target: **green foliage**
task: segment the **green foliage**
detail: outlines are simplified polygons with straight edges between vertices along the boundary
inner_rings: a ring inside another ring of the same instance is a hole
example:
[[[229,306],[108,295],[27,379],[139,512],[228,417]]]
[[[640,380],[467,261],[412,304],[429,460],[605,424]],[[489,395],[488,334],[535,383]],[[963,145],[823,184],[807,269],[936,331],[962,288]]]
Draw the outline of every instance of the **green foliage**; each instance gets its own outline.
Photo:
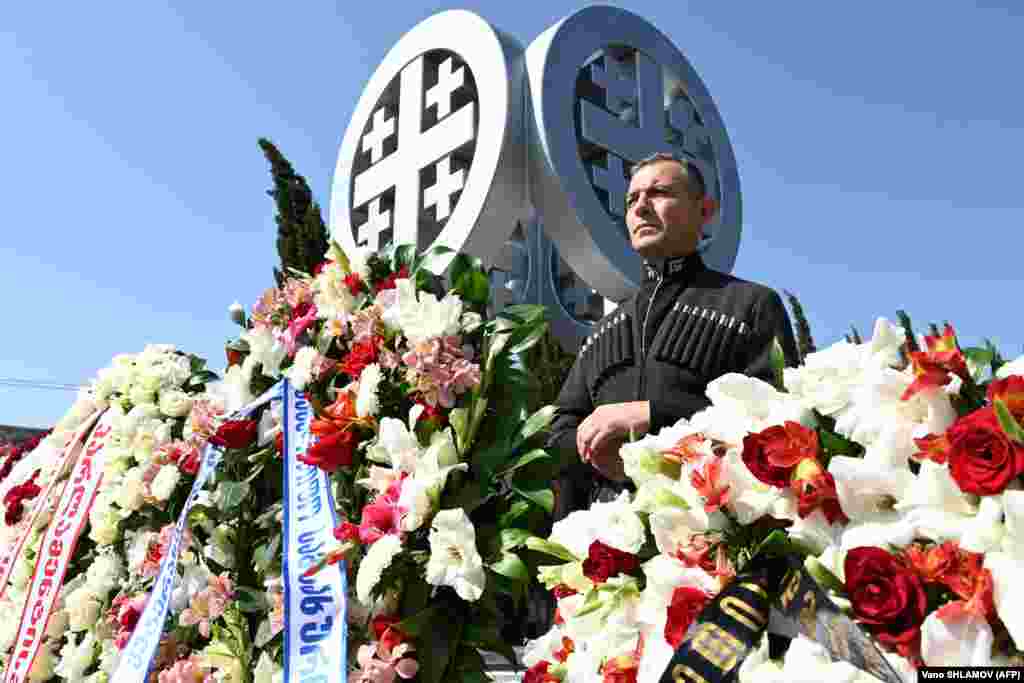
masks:
[[[810,325],[805,316],[802,306],[795,294],[787,290],[783,290],[793,314],[795,328],[800,362],[802,363],[806,356],[816,351],[815,344],[811,332]]]
[[[309,273],[323,260],[328,249],[328,231],[322,217],[320,208],[313,198],[312,192],[303,176],[296,174],[291,164],[271,141],[260,137],[258,143],[270,165],[274,188],[266,193],[275,200],[276,208],[275,220],[278,227],[277,248],[280,259],[280,269],[275,268],[274,274],[278,285],[282,284],[286,274],[293,270]]]

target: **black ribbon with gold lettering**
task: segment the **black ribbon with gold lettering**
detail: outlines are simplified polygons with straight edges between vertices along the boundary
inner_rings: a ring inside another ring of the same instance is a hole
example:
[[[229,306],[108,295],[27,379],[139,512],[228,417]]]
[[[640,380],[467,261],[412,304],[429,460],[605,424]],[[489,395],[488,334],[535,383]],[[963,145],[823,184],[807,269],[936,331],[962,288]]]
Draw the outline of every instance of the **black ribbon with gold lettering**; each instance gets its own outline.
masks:
[[[661,683],[726,683],[734,680],[742,662],[757,647],[765,630],[791,637],[802,634],[823,646],[834,660],[845,661],[887,683],[903,683],[901,678],[878,649],[867,632],[839,610],[796,557],[760,555],[704,608],[670,661],[660,680]]]

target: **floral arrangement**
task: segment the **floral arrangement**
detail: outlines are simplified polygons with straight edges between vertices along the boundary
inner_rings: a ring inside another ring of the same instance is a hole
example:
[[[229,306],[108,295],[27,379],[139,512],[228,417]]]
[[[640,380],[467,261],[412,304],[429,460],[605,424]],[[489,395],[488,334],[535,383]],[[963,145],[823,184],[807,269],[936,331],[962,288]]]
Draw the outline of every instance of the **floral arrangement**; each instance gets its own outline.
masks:
[[[299,459],[330,473],[335,484],[342,521],[334,533],[338,543],[310,573],[345,558],[356,587],[347,607],[353,622],[348,641],[354,680],[383,681],[396,676],[432,682],[481,674],[480,648],[513,655],[502,634],[503,616],[523,598],[532,570],[515,549],[543,523],[553,504],[549,473],[553,463],[536,442],[552,418],[553,408],[528,411],[531,380],[519,357],[544,335],[546,324],[542,306],[514,306],[485,321],[489,285],[478,261],[437,248],[420,256],[404,246],[349,259],[333,245],[327,259],[312,275],[297,273],[261,296],[248,316],[235,309],[245,330],[231,348],[234,361],[224,381],[243,402],[282,375],[307,393],[317,412],[310,429],[317,439]],[[451,262],[441,276],[432,273],[447,261]]]
[[[252,521],[237,513],[248,484],[231,480],[244,472],[252,477],[253,462],[272,456],[275,426],[270,411],[239,440],[237,423],[224,421],[229,399],[208,383],[216,378],[202,360],[167,345],[151,345],[138,354],[117,356],[81,395],[40,446],[16,463],[4,483],[10,491],[66,475],[54,463],[76,430],[100,410],[111,428],[103,439],[106,459],[101,487],[91,507],[46,630],[46,637],[29,673],[29,680],[109,681],[144,608],[182,503],[198,470],[201,450],[210,439],[226,448],[227,456],[212,491],[197,508],[181,554],[170,619],[152,670],[159,681],[251,681],[252,630],[269,640],[275,627],[273,577],[268,592],[262,588],[266,572],[251,565],[247,547],[261,529],[275,526],[272,513]],[[5,620],[0,639],[6,667],[44,535],[60,492],[59,485],[17,559],[0,606],[11,618]],[[275,670],[268,659],[255,666],[257,681],[271,682]],[[270,443],[260,457],[232,458],[232,453],[250,455],[257,442]],[[6,524],[4,533],[11,533],[17,525]]]
[[[1024,472],[1024,359],[1005,365],[991,347],[960,350],[951,327],[926,337],[919,348],[907,348],[905,331],[879,319],[870,342],[841,342],[807,357],[800,368],[780,370],[784,391],[743,375],[726,375],[708,385],[711,406],[690,419],[621,448],[625,471],[637,490],[611,503],[598,503],[555,524],[548,539],[531,539],[528,544],[563,561],[540,569],[540,578],[557,598],[556,626],[527,647],[525,681],[656,681],[702,608],[768,544],[797,555],[822,587],[871,637],[897,673],[912,682],[919,666],[1019,666],[1024,638],[1019,577],[1024,576],[1024,498],[1021,477]],[[872,676],[830,658],[823,647],[799,636],[781,659],[771,659],[766,640],[740,669],[740,681],[805,680],[813,670],[824,680]]]

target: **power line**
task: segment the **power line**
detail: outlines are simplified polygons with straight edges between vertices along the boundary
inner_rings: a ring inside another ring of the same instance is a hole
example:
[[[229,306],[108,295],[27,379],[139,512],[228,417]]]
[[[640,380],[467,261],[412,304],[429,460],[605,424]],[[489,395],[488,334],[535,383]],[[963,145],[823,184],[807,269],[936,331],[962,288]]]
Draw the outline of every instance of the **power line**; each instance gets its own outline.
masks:
[[[46,382],[13,378],[4,378],[0,377],[0,386],[6,386],[20,388],[24,388],[65,391],[77,391],[84,388],[82,385]]]

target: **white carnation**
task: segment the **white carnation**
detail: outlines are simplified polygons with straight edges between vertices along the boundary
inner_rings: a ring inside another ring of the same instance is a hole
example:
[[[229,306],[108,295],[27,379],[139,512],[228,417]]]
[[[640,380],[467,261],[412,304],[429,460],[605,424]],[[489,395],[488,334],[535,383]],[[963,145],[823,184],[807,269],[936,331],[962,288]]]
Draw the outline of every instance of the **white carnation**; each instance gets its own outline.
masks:
[[[98,554],[91,563],[86,573],[86,584],[92,591],[105,598],[121,581],[123,577],[123,568],[120,558],[112,552]]]
[[[383,377],[379,364],[371,363],[365,367],[360,375],[359,384],[355,405],[357,416],[362,417],[374,416],[379,412],[380,406],[378,393],[379,385]]]
[[[468,601],[477,601],[483,593],[486,581],[482,559],[477,550],[474,526],[462,508],[439,511],[434,517],[429,535],[430,557],[426,566],[426,581],[435,586],[447,585],[453,587],[461,599]]]
[[[403,550],[401,540],[397,535],[389,534],[382,537],[372,544],[359,566],[356,582],[357,596],[360,602],[366,605],[371,604],[371,593],[379,582],[384,571],[389,567],[395,556]]]
[[[161,467],[155,478],[151,481],[150,490],[152,494],[158,501],[167,501],[173,493],[181,477],[181,473],[176,465],[166,465]]]
[[[294,358],[293,363],[284,373],[294,385],[296,389],[304,389],[309,382],[313,379],[314,365],[320,354],[315,347],[307,346],[299,349]]]

